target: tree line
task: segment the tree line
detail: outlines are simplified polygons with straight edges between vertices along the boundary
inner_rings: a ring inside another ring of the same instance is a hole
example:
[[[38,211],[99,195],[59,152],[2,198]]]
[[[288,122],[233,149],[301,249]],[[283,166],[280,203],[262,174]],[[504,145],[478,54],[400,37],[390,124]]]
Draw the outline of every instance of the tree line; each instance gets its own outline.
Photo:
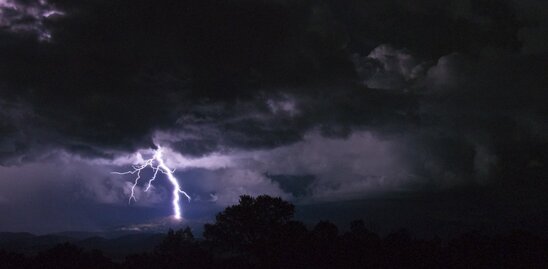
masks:
[[[85,250],[69,243],[61,244],[33,256],[27,256],[0,250],[0,268],[129,268],[133,269],[148,268],[263,268],[267,269],[284,268],[445,268],[544,268],[548,262],[548,240],[522,231],[516,231],[503,235],[489,236],[476,232],[470,232],[446,242],[439,239],[417,239],[404,229],[382,237],[366,228],[364,221],[358,220],[351,222],[349,231],[341,233],[336,225],[328,221],[320,221],[310,229],[302,223],[293,219],[295,211],[294,205],[281,199],[264,195],[256,197],[240,196],[239,204],[228,207],[217,215],[214,224],[205,224],[203,239],[196,239],[189,228],[177,230],[169,230],[162,242],[150,252],[130,254],[122,261],[114,261],[98,250]]]

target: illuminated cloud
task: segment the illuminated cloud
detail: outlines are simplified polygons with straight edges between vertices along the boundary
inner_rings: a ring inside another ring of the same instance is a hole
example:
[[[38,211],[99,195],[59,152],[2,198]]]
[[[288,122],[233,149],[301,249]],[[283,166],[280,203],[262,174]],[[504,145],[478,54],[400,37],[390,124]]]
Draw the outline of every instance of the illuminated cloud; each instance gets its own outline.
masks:
[[[46,25],[48,20],[51,20],[58,16],[64,16],[64,12],[55,8],[52,4],[45,0],[20,1],[16,0],[0,0],[0,29],[4,28],[17,33],[30,33],[36,35],[37,38],[42,41],[49,41],[53,38],[51,32],[48,30]]]
[[[374,89],[397,90],[406,90],[414,84],[416,80],[423,77],[427,64],[422,62],[405,50],[399,50],[387,45],[381,45],[372,50],[365,58],[358,55],[354,55],[354,62],[358,73],[366,86]]]

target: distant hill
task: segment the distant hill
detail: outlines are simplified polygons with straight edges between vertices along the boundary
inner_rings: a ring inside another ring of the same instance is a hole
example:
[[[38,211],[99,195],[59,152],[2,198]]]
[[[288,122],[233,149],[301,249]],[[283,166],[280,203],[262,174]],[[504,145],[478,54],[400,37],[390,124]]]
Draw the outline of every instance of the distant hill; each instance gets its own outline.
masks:
[[[115,233],[71,232],[66,232],[44,235],[35,235],[28,233],[20,233],[2,232],[0,235],[0,250],[4,250],[27,254],[31,255],[50,248],[58,244],[69,242],[85,249],[97,249],[102,251],[108,256],[114,259],[123,259],[127,254],[151,251],[164,238],[165,234],[159,233],[139,233],[135,232],[131,233]]]

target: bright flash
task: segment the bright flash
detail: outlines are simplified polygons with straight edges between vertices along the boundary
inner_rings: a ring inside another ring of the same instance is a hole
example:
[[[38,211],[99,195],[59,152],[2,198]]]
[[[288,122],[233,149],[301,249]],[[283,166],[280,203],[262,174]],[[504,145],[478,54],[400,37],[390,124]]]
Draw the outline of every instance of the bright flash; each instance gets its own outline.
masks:
[[[174,218],[178,220],[181,219],[181,209],[179,203],[180,197],[180,193],[184,195],[190,201],[190,196],[185,192],[181,188],[176,177],[174,175],[175,170],[172,170],[168,168],[163,159],[163,154],[162,149],[159,145],[158,147],[154,152],[154,154],[152,158],[145,160],[138,164],[132,166],[133,170],[128,171],[124,172],[111,172],[114,174],[123,175],[128,174],[137,175],[131,188],[131,194],[129,198],[130,203],[132,199],[136,201],[135,193],[135,189],[141,177],[141,171],[149,166],[153,171],[153,175],[148,181],[145,191],[149,190],[153,181],[155,180],[159,172],[165,174],[173,187],[173,194],[172,204],[174,212]]]

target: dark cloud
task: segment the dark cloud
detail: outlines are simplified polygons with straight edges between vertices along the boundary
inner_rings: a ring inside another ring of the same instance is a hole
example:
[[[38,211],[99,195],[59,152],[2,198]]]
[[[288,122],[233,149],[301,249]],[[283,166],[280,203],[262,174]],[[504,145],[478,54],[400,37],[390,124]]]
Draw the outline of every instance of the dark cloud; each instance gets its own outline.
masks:
[[[139,3],[94,1],[83,3],[60,1],[14,3],[28,7],[23,10],[60,10],[65,14],[54,19],[45,18],[41,26],[54,36],[49,43],[39,42],[26,35],[5,32],[3,39],[9,39],[2,50],[0,72],[7,98],[14,96],[30,104],[66,142],[65,147],[83,150],[87,147],[131,150],[150,144],[150,137],[155,130],[172,128],[177,119],[205,117],[216,124],[223,136],[204,140],[211,146],[196,145],[193,141],[179,143],[179,148],[195,155],[217,149],[224,139],[227,146],[270,147],[299,140],[307,129],[322,125],[328,134],[348,133],[354,125],[378,124],[409,120],[406,115],[416,109],[413,96],[389,95],[353,85],[359,81],[351,56],[369,51],[379,44],[388,43],[434,58],[456,51],[477,51],[484,47],[513,48],[519,24],[510,4],[496,5],[488,1],[472,4],[463,10],[431,1],[422,1],[412,6],[399,1],[363,3],[359,1],[330,2],[298,1],[294,2],[274,1],[201,1],[197,3],[189,1],[152,1]],[[254,119],[248,115],[265,113],[266,105],[280,93],[289,93],[302,108],[301,115],[291,118],[268,115],[269,119]],[[405,87],[412,73],[405,73],[402,78],[391,78],[398,88]],[[371,56],[379,61],[395,56],[383,55]],[[221,111],[204,111],[203,107],[220,107]],[[192,124],[180,119],[183,129]],[[387,65],[387,72],[402,72],[397,70]],[[16,22],[11,16],[4,16],[5,21]],[[384,79],[379,72],[374,79]],[[485,12],[494,7],[496,12]]]
[[[31,36],[4,31],[2,39],[8,40],[2,47],[0,73],[6,101],[15,102],[20,99],[24,100],[60,134],[69,138],[68,147],[74,144],[81,149],[81,144],[107,148],[113,147],[130,150],[145,145],[154,130],[172,126],[179,117],[194,113],[196,105],[224,106],[229,109],[239,105],[240,99],[255,101],[257,92],[268,92],[269,85],[299,85],[311,80],[352,76],[353,68],[342,49],[333,51],[321,42],[313,42],[300,34],[317,35],[308,29],[308,9],[295,11],[290,7],[274,3],[204,1],[199,3],[171,2],[145,2],[138,5],[127,2],[108,3],[100,1],[79,5],[72,3],[54,2],[60,9],[66,11],[66,15],[44,26],[55,36],[50,43],[39,42]],[[248,131],[260,131],[261,127],[257,126]],[[341,66],[341,72],[334,72],[337,66]]]

